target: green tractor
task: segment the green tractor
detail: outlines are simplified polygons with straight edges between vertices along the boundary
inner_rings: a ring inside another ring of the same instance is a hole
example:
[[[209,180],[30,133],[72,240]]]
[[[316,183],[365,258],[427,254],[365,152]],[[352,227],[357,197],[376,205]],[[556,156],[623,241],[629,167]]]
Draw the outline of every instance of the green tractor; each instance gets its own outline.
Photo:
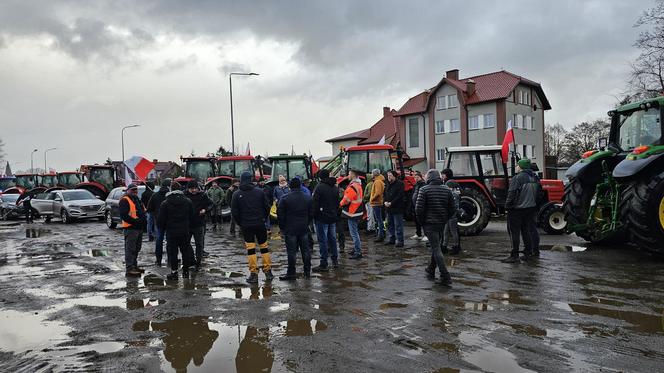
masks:
[[[570,233],[575,233],[585,240],[596,243],[617,242],[628,240],[642,249],[664,256],[664,141],[663,136],[664,96],[621,106],[607,114],[612,118],[609,139],[599,139],[599,149],[586,152],[579,161],[570,167],[566,174],[569,181],[565,188],[564,209]]]

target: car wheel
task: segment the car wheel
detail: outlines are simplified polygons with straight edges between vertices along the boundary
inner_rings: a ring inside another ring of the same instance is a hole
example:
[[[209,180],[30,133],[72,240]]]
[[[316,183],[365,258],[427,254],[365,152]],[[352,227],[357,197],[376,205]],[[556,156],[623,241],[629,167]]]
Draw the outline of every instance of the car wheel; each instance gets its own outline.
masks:
[[[116,224],[113,220],[110,212],[108,210],[105,214],[105,218],[106,224],[109,229],[113,229],[116,228]]]
[[[66,209],[62,209],[61,212],[60,216],[63,223],[65,224],[69,224],[71,219]]]

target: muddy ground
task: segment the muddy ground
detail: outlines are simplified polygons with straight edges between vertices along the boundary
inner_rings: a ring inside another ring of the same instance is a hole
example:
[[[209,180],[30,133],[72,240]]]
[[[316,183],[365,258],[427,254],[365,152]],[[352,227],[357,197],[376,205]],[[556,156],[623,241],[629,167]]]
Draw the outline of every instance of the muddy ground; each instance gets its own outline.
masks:
[[[153,266],[153,244],[146,241],[138,263],[147,269],[140,279],[124,278],[121,230],[108,230],[103,223],[85,222],[74,224],[1,222],[0,231],[0,371],[132,371],[303,372],[320,371],[469,372],[662,371],[664,367],[664,262],[619,247],[605,248],[588,247],[574,236],[542,236],[543,254],[537,263],[503,264],[498,260],[508,253],[504,222],[492,222],[481,236],[463,239],[464,255],[446,258],[455,283],[451,290],[435,284],[424,276],[423,267],[430,257],[424,243],[408,239],[404,250],[375,244],[363,235],[365,259],[358,261],[342,259],[340,269],[289,284],[276,280],[252,288],[245,283],[246,259],[241,240],[228,234],[226,225],[222,231],[207,231],[209,256],[202,271],[177,284],[165,282],[166,269]],[[285,271],[285,250],[277,232],[271,238],[275,275]],[[319,258],[314,247],[314,264]]]

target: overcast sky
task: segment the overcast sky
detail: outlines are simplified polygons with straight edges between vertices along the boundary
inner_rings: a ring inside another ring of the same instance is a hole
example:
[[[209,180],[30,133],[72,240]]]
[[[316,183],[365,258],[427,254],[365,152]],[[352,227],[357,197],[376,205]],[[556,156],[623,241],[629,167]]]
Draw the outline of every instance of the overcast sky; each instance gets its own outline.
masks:
[[[630,62],[638,52],[631,46],[640,30],[632,27],[642,11],[653,6],[654,1],[524,1],[253,1],[173,0],[55,1],[4,0],[0,1],[0,138],[4,139],[6,156],[15,170],[29,168],[31,150],[36,148],[35,165],[43,168],[43,149],[59,147],[49,154],[49,167],[70,171],[81,164],[121,158],[121,126],[140,123],[141,127],[125,131],[125,156],[141,155],[151,159],[174,160],[193,151],[200,155],[221,145],[230,148],[229,71],[258,72],[259,77],[233,77],[236,142],[243,150],[250,141],[253,154],[290,152],[291,144],[298,153],[311,151],[315,157],[331,155],[331,147],[323,140],[368,127],[381,117],[383,105],[398,109],[408,97],[436,84],[448,69],[458,68],[462,77],[505,69],[541,83],[553,108],[544,115],[547,123],[561,122],[569,127],[577,122],[603,116],[624,89]]]

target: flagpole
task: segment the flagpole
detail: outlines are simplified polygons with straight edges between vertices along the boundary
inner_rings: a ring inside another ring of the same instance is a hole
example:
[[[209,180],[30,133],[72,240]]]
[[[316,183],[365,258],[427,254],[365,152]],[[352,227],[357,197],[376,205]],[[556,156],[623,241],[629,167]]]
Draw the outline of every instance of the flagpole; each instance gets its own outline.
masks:
[[[512,175],[515,175],[515,167],[517,160],[517,151],[515,139],[515,125],[513,125],[512,128],[512,140],[513,150],[511,156],[512,163],[511,167]],[[516,124],[516,120],[515,123],[513,124]]]

